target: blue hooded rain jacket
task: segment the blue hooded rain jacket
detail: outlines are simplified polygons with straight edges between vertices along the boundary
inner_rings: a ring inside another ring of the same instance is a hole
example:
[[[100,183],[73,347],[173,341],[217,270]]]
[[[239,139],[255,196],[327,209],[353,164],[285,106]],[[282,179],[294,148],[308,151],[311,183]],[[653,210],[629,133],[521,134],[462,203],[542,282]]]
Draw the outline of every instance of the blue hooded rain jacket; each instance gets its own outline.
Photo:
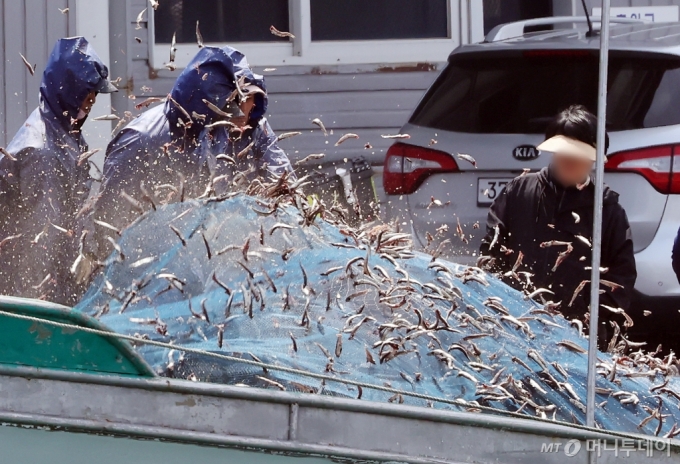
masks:
[[[125,228],[137,217],[141,210],[147,210],[159,204],[179,201],[182,195],[186,198],[200,196],[216,177],[226,177],[226,162],[215,157],[220,154],[238,154],[251,145],[247,156],[242,156],[244,162],[250,162],[255,165],[251,171],[260,174],[271,172],[278,174],[292,170],[288,157],[277,145],[276,136],[266,120],[267,98],[263,77],[252,73],[244,55],[231,47],[206,47],[201,49],[178,78],[166,102],[145,112],[122,129],[111,142],[107,150],[101,194],[96,206],[95,217],[119,229]],[[229,136],[225,126],[206,127],[222,118],[202,101],[206,100],[222,109],[236,87],[236,82],[243,77],[246,83],[259,87],[263,92],[255,94],[255,106],[251,112],[248,125],[252,127],[237,140]],[[115,238],[110,229],[98,228],[99,257],[103,259],[112,249],[107,237]]]
[[[76,283],[71,268],[78,257],[83,223],[78,213],[84,205],[90,191],[89,164],[78,159],[89,148],[75,122],[81,107],[90,92],[110,92],[116,90],[108,80],[108,70],[84,37],[59,39],[48,60],[40,88],[39,107],[33,111],[0,158],[0,240],[6,239],[0,246],[0,293],[15,296],[41,298],[62,304],[73,305],[82,290]]]

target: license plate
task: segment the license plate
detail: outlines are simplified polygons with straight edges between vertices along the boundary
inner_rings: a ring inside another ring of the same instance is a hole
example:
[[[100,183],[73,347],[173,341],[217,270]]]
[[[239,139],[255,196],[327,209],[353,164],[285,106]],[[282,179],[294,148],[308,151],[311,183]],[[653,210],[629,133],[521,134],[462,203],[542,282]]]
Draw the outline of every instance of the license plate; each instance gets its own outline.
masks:
[[[492,204],[495,199],[499,196],[509,182],[513,180],[512,178],[478,178],[478,204],[487,206]]]

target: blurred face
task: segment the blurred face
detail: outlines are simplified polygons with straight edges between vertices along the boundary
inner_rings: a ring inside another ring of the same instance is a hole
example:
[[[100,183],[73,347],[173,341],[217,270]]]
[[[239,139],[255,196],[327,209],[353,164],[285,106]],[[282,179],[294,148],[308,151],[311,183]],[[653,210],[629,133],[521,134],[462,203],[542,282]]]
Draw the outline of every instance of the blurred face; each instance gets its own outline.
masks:
[[[86,97],[80,106],[79,111],[75,119],[72,119],[71,124],[72,129],[76,131],[80,130],[91,110],[96,100],[96,92],[90,92]]]
[[[244,115],[245,116],[232,118],[230,121],[240,127],[242,127],[246,125],[250,118],[250,115],[255,105],[254,97],[249,97],[239,105],[240,108]]]
[[[79,111],[78,119],[82,119],[89,114],[92,108],[96,101],[96,93],[93,91],[88,94],[88,95],[83,102],[80,108],[80,113]]]
[[[553,175],[556,177],[557,181],[565,187],[572,187],[585,182],[592,170],[594,162],[588,159],[555,153],[552,160]]]

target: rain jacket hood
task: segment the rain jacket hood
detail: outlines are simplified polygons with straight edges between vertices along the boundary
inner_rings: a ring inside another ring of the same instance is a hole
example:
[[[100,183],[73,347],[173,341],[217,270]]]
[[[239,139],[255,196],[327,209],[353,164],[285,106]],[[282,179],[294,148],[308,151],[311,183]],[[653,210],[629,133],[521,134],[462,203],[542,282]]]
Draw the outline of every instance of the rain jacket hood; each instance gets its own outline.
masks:
[[[81,37],[72,37],[58,40],[48,60],[40,89],[40,111],[43,118],[47,121],[53,121],[61,126],[65,130],[71,130],[71,121],[77,117],[80,108],[85,99],[90,92],[111,92],[111,86],[108,80],[109,74],[108,69],[85,38]]]
[[[173,100],[177,102],[193,119],[191,125],[187,130],[187,134],[196,139],[205,126],[219,119],[219,115],[210,110],[202,100],[207,100],[219,108],[223,108],[226,104],[229,97],[236,89],[236,82],[243,77],[246,83],[255,85],[264,91],[265,95],[259,93],[255,95],[255,106],[251,112],[250,119],[255,124],[250,124],[253,128],[265,114],[267,107],[266,87],[262,76],[253,73],[244,54],[233,48],[226,46],[222,48],[212,47],[203,47],[179,76],[170,94]],[[171,100],[165,104],[165,113],[170,125],[170,130],[174,136],[184,135],[184,128],[180,120],[186,124],[186,116]],[[194,114],[205,115],[205,119],[193,117]]]

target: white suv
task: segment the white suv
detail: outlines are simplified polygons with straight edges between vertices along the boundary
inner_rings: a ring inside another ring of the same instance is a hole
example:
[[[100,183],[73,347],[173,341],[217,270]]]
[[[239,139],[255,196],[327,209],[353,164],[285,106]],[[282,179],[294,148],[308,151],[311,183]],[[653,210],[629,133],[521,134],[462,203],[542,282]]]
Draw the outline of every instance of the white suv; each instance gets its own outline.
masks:
[[[420,103],[401,132],[411,137],[393,145],[386,155],[383,177],[388,217],[411,226],[419,245],[436,247],[444,238],[452,241],[445,254],[456,262],[476,262],[480,241],[484,235],[488,208],[507,182],[527,169],[535,171],[548,164],[550,158],[537,151],[548,122],[560,111],[572,104],[583,104],[596,114],[598,73],[599,35],[590,35],[578,18],[570,18],[576,27],[523,34],[522,23],[502,26],[491,32],[484,43],[463,46],[452,52],[447,65]],[[671,266],[671,250],[680,222],[680,24],[638,24],[612,25],[607,126],[611,141],[605,182],[619,194],[632,228],[638,271],[636,313],[640,321],[643,308],[680,318],[680,287]],[[564,23],[566,18],[546,19],[545,23]],[[517,37],[507,39],[508,31],[520,30]],[[459,223],[465,235],[465,241],[456,234]],[[457,154],[471,155],[476,165]]]

